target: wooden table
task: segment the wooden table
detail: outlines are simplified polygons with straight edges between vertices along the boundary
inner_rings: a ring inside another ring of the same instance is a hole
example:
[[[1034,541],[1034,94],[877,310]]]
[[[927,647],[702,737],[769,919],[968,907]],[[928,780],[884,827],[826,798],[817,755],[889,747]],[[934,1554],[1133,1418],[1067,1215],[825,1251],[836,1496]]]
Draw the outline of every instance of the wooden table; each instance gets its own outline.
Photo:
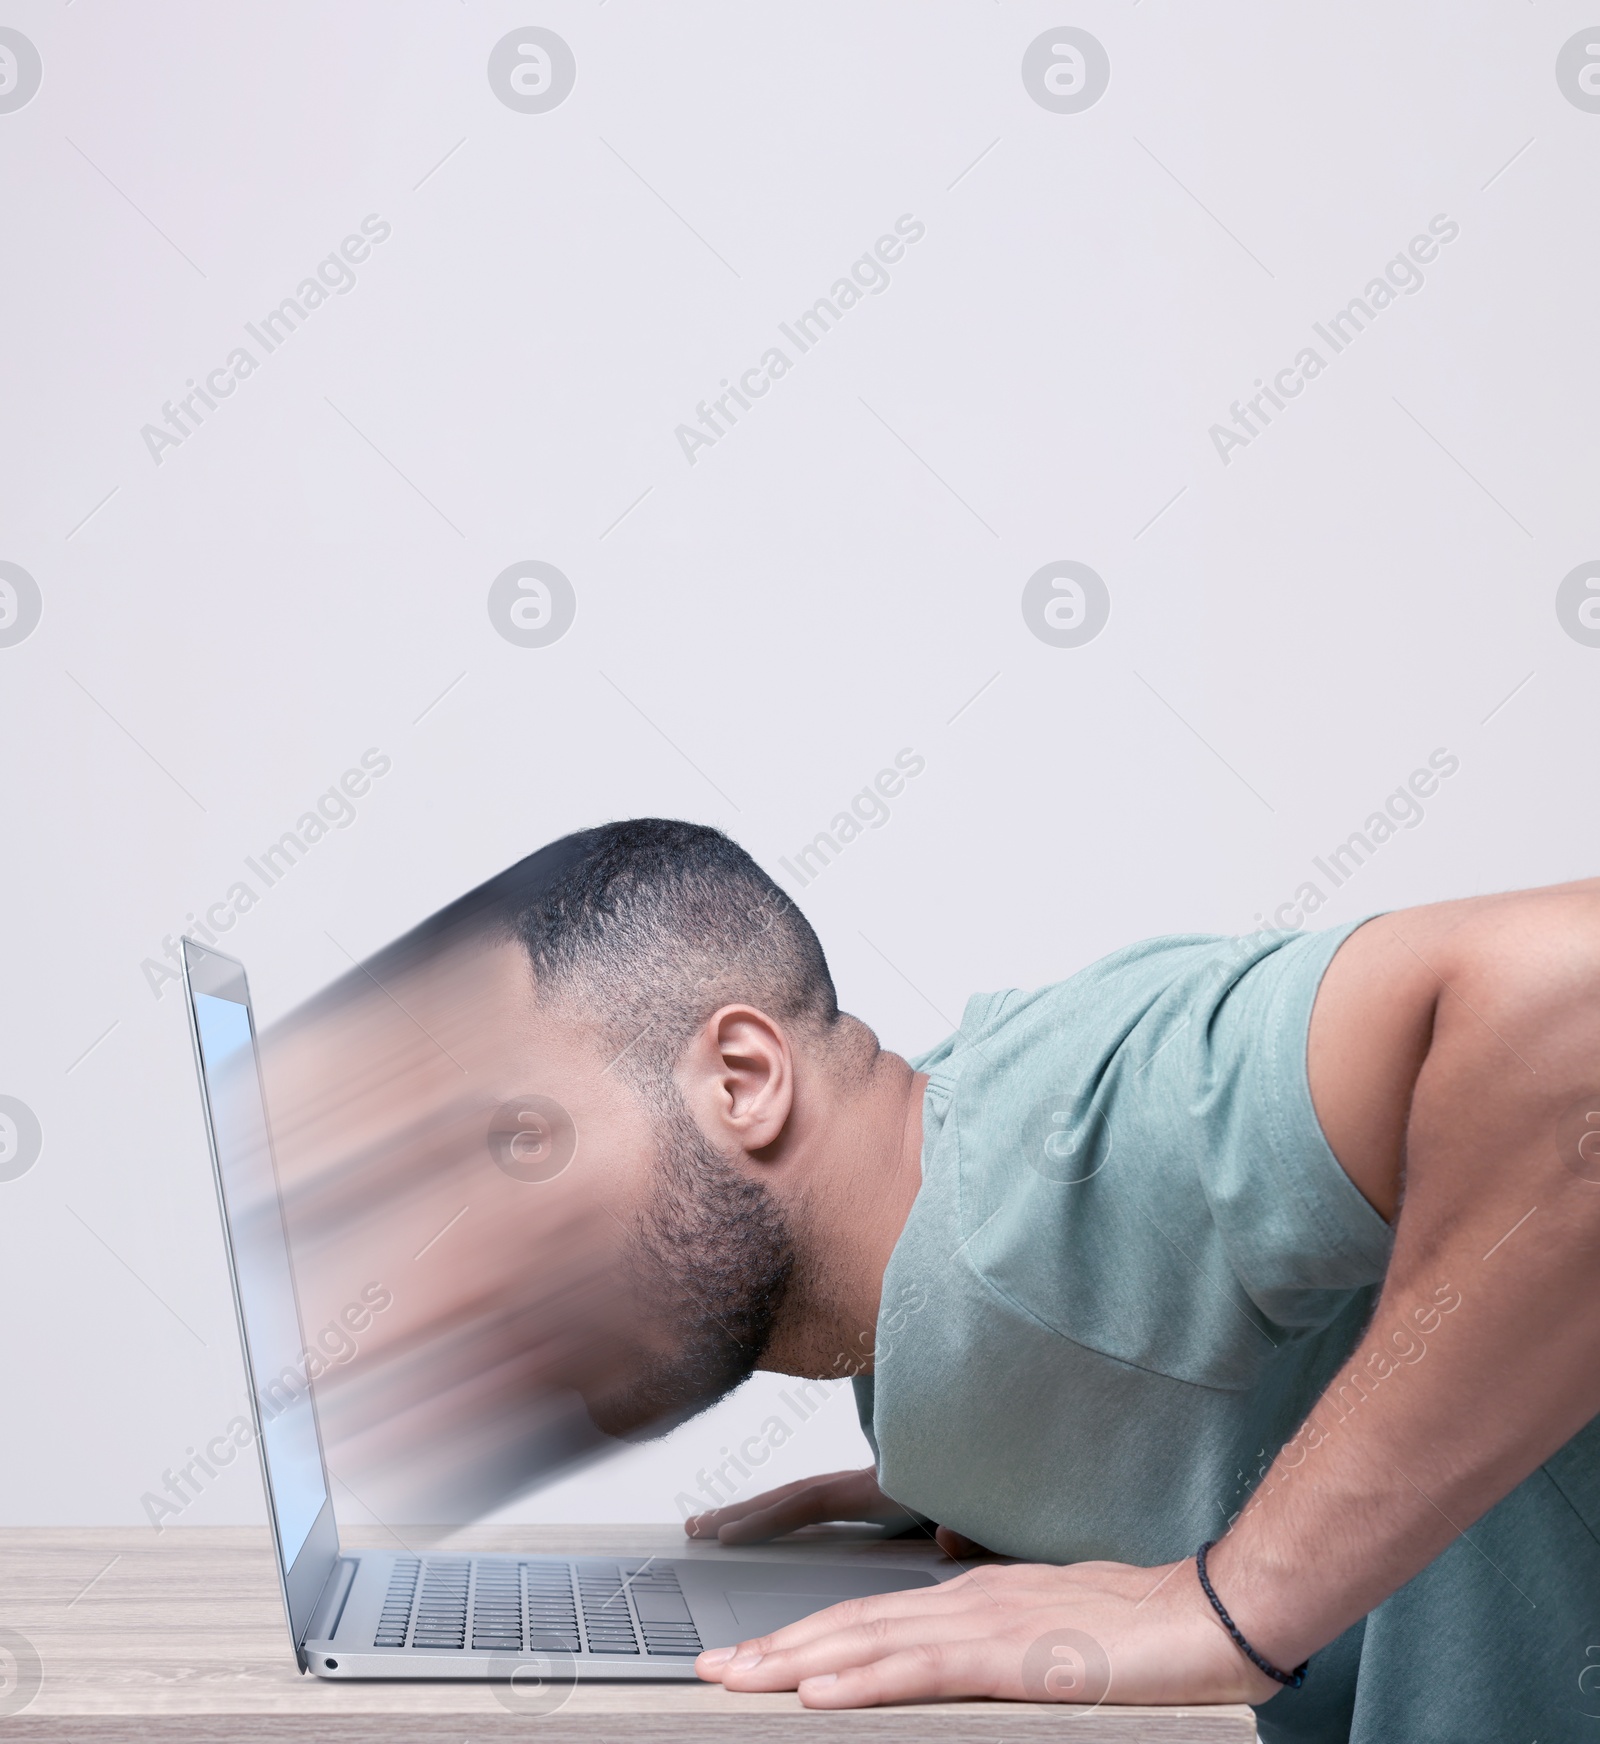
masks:
[[[1158,1709],[966,1702],[858,1711],[807,1711],[792,1694],[734,1695],[713,1684],[578,1683],[556,1713],[509,1713],[487,1685],[457,1682],[338,1683],[299,1674],[294,1664],[265,1529],[170,1527],[159,1535],[148,1528],[0,1530],[0,1646],[19,1633],[37,1656],[43,1679],[25,1708],[9,1713],[6,1654],[0,1652],[0,1740],[119,1744],[136,1739],[182,1740],[187,1744],[303,1739],[323,1744],[465,1743],[521,1737],[542,1744],[725,1740],[762,1744],[855,1740],[1021,1744],[1042,1740],[1255,1744],[1253,1714],[1243,1706]],[[669,1527],[520,1527],[408,1534],[410,1549],[461,1543],[472,1549],[560,1553],[868,1557],[906,1564],[936,1560],[932,1547],[834,1533],[741,1553],[687,1543]],[[391,1534],[352,1532],[345,1543],[395,1546]]]

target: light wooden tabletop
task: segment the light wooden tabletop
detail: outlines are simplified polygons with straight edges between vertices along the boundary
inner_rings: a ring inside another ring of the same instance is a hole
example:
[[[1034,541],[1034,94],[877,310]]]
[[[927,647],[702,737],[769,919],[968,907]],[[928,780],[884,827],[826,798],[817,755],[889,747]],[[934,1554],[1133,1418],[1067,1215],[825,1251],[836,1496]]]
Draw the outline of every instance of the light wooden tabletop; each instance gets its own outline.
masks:
[[[793,1695],[735,1695],[705,1683],[577,1683],[554,1713],[509,1712],[489,1686],[466,1682],[332,1682],[300,1674],[294,1664],[265,1529],[170,1527],[159,1534],[147,1528],[0,1530],[0,1744],[14,1740],[120,1744],[146,1738],[196,1743],[299,1739],[335,1744],[398,1739],[438,1744],[521,1737],[543,1744],[659,1739],[779,1744],[779,1740],[948,1740],[968,1744],[1025,1744],[1034,1739],[1212,1744],[1254,1744],[1253,1716],[1247,1707],[1160,1709],[967,1702],[849,1712],[805,1711]],[[515,1527],[411,1535],[410,1549],[457,1542],[469,1549],[594,1554],[741,1555],[712,1546],[689,1545],[668,1527]],[[744,1552],[762,1559],[861,1556],[910,1563],[938,1559],[933,1547],[836,1535]],[[345,1544],[396,1546],[391,1534],[351,1532]]]

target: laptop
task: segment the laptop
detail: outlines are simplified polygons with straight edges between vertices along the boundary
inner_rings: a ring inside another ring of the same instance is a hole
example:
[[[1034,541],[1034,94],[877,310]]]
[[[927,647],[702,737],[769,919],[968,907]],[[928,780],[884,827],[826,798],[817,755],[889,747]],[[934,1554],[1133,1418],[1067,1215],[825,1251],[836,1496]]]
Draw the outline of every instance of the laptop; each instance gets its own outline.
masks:
[[[332,1679],[408,1678],[508,1680],[535,1669],[545,1682],[585,1679],[692,1680],[695,1654],[770,1631],[841,1600],[937,1583],[926,1571],[842,1562],[801,1564],[726,1557],[572,1556],[341,1548],[311,1386],[283,1386],[284,1375],[299,1376],[303,1337],[262,1084],[257,1039],[244,968],[233,959],[185,937],[182,946],[185,991],[279,1576],[294,1651],[301,1670]]]

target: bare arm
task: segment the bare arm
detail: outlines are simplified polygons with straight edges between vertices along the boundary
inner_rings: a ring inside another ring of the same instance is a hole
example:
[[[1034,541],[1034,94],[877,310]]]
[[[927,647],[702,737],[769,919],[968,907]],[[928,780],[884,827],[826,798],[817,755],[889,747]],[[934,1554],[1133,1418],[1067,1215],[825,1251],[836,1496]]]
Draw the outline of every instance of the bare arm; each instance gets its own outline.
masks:
[[[1280,1664],[1296,1664],[1398,1588],[1600,1412],[1600,884],[1594,883],[1410,911],[1372,922],[1351,938],[1330,967],[1313,1022],[1309,1060],[1314,1100],[1331,1144],[1355,1182],[1396,1225],[1395,1252],[1372,1325],[1301,1431],[1274,1463],[1253,1501],[1212,1556],[1213,1580],[1247,1635]]]

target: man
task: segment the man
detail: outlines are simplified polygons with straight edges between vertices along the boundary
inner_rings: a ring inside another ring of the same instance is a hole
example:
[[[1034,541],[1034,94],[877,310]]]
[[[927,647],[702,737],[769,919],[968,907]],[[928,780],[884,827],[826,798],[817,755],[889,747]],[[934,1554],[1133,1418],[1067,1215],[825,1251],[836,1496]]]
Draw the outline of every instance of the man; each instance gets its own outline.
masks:
[[[936,1589],[855,1602],[699,1663],[732,1690],[796,1689],[813,1708],[977,1695],[1143,1703],[1256,1702],[1266,1740],[1572,1738],[1600,1735],[1600,1009],[1600,881],[1418,908],[1321,933],[1155,939],[1119,952],[1053,988],[974,997],[955,1036],[910,1065],[839,1009],[820,944],[787,897],[726,837],[696,825],[641,819],[572,836],[504,873],[368,966],[387,993],[444,939],[470,938],[498,993],[499,1097],[514,1066],[577,1134],[571,1170],[613,1210],[649,1330],[585,1397],[594,1423],[616,1434],[682,1419],[761,1367],[804,1377],[854,1374],[877,1468],[825,1478],[690,1521],[690,1533],[744,1543],[817,1520],[923,1518],[953,1554],[1001,1553]]]

